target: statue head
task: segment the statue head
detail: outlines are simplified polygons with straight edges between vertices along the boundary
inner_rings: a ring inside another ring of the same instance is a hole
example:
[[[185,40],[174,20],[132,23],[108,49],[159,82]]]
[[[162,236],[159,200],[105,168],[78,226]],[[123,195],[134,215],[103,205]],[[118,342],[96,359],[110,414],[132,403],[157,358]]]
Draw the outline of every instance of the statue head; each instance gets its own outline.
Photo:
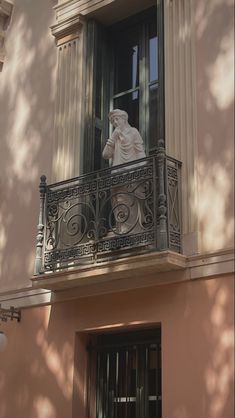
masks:
[[[122,126],[127,124],[128,120],[128,116],[127,112],[119,109],[113,109],[108,115],[110,121],[115,128],[118,127],[122,127]]]

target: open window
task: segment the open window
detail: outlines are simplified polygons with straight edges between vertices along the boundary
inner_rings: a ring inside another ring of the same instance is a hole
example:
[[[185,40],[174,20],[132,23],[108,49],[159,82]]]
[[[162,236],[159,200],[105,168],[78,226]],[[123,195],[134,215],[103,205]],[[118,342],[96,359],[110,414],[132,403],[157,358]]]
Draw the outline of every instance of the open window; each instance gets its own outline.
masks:
[[[88,22],[87,43],[87,100],[85,146],[85,161],[84,166],[86,172],[97,170],[103,167],[105,163],[101,156],[102,150],[110,133],[110,129],[107,115],[112,108],[119,108],[128,112],[130,124],[139,130],[144,141],[147,155],[155,151],[157,144],[157,139],[163,138],[164,119],[163,70],[163,47],[162,8],[155,6],[110,26],[105,26],[93,20]]]

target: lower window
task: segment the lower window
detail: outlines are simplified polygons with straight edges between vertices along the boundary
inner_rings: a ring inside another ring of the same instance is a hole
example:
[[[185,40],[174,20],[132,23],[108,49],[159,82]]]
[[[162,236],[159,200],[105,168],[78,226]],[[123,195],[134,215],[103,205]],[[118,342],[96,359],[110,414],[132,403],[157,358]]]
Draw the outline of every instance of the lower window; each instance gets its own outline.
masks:
[[[91,370],[95,371],[95,376],[90,377],[90,392],[93,385],[95,392],[95,412],[92,417],[99,418],[162,418],[161,377],[161,335],[160,328],[143,332],[128,333],[116,335],[117,334],[98,336],[96,345],[90,348],[91,352],[91,357],[95,363]],[[87,398],[92,399],[91,395]]]

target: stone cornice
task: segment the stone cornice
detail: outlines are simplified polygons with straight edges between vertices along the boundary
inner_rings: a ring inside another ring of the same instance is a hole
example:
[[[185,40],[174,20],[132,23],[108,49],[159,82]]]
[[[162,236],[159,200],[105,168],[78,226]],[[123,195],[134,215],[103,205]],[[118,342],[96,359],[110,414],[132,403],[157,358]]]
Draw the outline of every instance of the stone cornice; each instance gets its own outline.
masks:
[[[82,27],[84,23],[84,19],[82,15],[78,14],[76,15],[68,18],[63,21],[62,21],[51,26],[51,30],[52,34],[56,39],[58,43],[59,41],[63,40],[67,40],[67,38],[72,36],[73,38],[78,37],[81,31]]]
[[[54,8],[56,12],[56,19],[58,22],[62,21],[68,17],[74,16],[75,14],[80,13],[85,16],[101,8],[106,6],[111,3],[115,2],[117,0],[69,0],[55,6]]]

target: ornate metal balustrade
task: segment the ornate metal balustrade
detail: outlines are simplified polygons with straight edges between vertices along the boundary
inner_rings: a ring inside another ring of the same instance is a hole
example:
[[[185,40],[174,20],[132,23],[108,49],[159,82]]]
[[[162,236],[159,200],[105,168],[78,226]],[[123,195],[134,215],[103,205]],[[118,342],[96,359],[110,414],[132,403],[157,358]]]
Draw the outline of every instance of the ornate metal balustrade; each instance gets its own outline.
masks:
[[[164,149],[160,147],[154,156],[131,163],[99,171],[47,186],[45,176],[41,176],[40,191],[40,210],[37,241],[35,275],[86,263],[97,263],[104,260],[133,255],[140,253],[170,249],[177,252],[181,250],[180,217],[180,162],[165,156]]]

